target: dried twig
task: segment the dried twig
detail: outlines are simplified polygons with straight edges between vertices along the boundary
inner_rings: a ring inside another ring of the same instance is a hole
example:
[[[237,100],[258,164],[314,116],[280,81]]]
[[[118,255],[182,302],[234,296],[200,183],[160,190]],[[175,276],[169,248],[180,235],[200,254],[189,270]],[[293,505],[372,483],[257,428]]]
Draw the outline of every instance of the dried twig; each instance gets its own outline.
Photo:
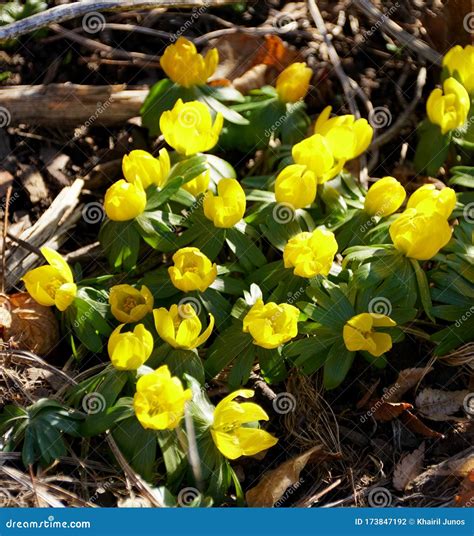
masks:
[[[150,0],[146,1],[136,0],[104,0],[100,1],[90,0],[83,0],[68,4],[62,4],[54,7],[11,24],[0,27],[0,40],[15,38],[47,26],[54,23],[58,23],[80,17],[92,12],[109,11],[149,9],[173,7],[177,8],[196,7],[202,7],[202,2],[195,0]],[[236,0],[206,0],[207,7],[219,6],[236,3]]]
[[[360,9],[369,19],[380,27],[380,28],[399,42],[412,50],[427,60],[437,65],[441,65],[442,57],[439,53],[420,40],[408,33],[388,16],[379,10],[368,0],[353,0],[354,5]]]
[[[1,284],[0,286],[2,295],[5,291],[5,280],[6,258],[6,240],[8,228],[9,208],[10,201],[12,189],[12,186],[10,185],[7,190],[5,201],[4,215],[3,232],[3,236],[1,256]]]

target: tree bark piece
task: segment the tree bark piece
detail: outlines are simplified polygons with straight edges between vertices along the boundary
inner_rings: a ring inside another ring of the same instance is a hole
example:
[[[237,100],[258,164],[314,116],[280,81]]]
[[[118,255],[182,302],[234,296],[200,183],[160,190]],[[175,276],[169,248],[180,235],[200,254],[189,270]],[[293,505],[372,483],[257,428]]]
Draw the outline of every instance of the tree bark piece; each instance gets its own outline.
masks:
[[[125,85],[97,86],[66,84],[8,86],[0,89],[0,101],[3,107],[7,109],[11,118],[11,125],[26,123],[33,125],[79,128],[78,135],[92,125],[109,126],[120,125],[132,117],[139,115],[140,108],[148,92],[148,88],[141,88],[125,89]]]

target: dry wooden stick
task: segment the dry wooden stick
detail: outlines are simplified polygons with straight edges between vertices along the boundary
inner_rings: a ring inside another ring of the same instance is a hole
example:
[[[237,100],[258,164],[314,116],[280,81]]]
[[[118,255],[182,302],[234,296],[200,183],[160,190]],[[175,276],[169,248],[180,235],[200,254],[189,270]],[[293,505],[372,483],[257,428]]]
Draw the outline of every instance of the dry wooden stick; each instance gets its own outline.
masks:
[[[8,229],[9,207],[12,189],[12,186],[10,185],[7,190],[5,201],[4,212],[3,236],[1,256],[1,271],[2,269],[1,278],[1,284],[0,286],[2,295],[5,291],[5,280],[6,258],[6,241]]]
[[[58,23],[83,16],[89,13],[93,13],[103,11],[119,11],[175,7],[176,8],[184,8],[203,7],[203,2],[196,0],[150,0],[146,1],[136,0],[104,0],[100,1],[90,0],[83,0],[68,4],[62,4],[54,7],[11,24],[0,27],[0,40],[12,39],[39,29],[48,26],[53,23]],[[205,7],[213,7],[227,5],[232,3],[236,3],[237,0],[206,0]]]
[[[440,54],[425,43],[404,30],[403,28],[374,6],[370,0],[353,0],[354,5],[357,7],[373,22],[399,42],[412,50],[427,60],[437,65],[441,65],[442,57]]]
[[[327,47],[330,60],[340,81],[350,109],[351,113],[357,117],[361,116],[354,98],[354,91],[346,74],[343,69],[339,56],[332,42],[331,36],[328,32],[323,18],[318,7],[316,0],[308,0],[308,6],[312,17],[318,30],[321,34]]]

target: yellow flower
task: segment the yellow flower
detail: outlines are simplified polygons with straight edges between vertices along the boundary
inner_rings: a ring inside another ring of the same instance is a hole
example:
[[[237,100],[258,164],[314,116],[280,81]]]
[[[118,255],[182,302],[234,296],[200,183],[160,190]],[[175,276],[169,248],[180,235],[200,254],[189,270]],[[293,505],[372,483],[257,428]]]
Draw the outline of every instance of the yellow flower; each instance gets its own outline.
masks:
[[[159,159],[147,152],[142,150],[132,150],[129,154],[124,156],[122,163],[122,170],[125,177],[129,183],[141,185],[145,189],[153,184],[160,187],[164,185],[170,171],[170,158],[167,150],[164,148],[159,151]]]
[[[209,314],[209,325],[205,331],[201,333],[202,326],[201,322],[192,305],[188,303],[179,305],[173,304],[169,310],[162,308],[153,311],[156,329],[160,337],[171,346],[175,348],[190,349],[194,349],[205,343],[210,336],[214,325],[214,318],[212,314]]]
[[[303,99],[307,93],[312,75],[312,70],[303,62],[298,62],[292,64],[282,71],[278,77],[276,83],[276,89],[280,100],[286,103],[288,102],[293,103]]]
[[[316,179],[313,172],[307,169],[305,165],[293,164],[285,167],[278,175],[275,184],[275,196],[277,203],[283,203],[291,205],[293,209],[297,209],[305,207],[313,203],[316,197],[317,187]]]
[[[175,104],[172,110],[163,112],[160,118],[160,128],[167,143],[178,152],[187,156],[212,149],[217,144],[219,136],[223,126],[223,118],[222,114],[218,113],[213,124],[211,113],[205,104],[195,101],[183,103],[182,99],[178,99]]]
[[[203,292],[213,283],[217,276],[217,266],[210,261],[208,257],[195,247],[186,247],[178,250],[173,256],[174,266],[167,268],[172,282],[175,287],[184,292],[196,290]]]
[[[454,190],[448,187],[438,190],[434,184],[425,184],[416,190],[410,197],[407,204],[407,208],[413,208],[420,212],[427,214],[435,212],[448,219],[454,209],[456,202],[456,194]]]
[[[138,420],[145,429],[162,430],[172,429],[176,428],[184,415],[185,405],[192,397],[192,391],[189,389],[184,389],[179,378],[171,375],[167,365],[163,365],[153,372],[141,376],[137,382],[136,391],[133,402],[135,413]]]
[[[153,347],[153,336],[142,324],[138,324],[132,331],[120,333],[125,324],[121,324],[111,334],[108,341],[108,353],[111,361],[114,367],[119,370],[136,370],[146,362],[152,353]]]
[[[470,95],[474,93],[474,45],[468,45],[463,48],[459,45],[456,45],[447,52],[443,59],[443,66],[447,67],[450,73],[450,75],[454,77],[457,72],[460,81]]]
[[[443,135],[450,131],[463,125],[467,118],[470,107],[470,103],[469,96],[465,88],[455,79],[450,76],[443,84],[443,90],[437,88],[432,91],[428,98],[426,106],[428,118],[432,123],[440,126]]]
[[[142,319],[145,315],[151,312],[153,308],[154,299],[151,293],[147,287],[143,285],[139,290],[127,284],[121,284],[110,287],[109,302],[111,306],[111,312],[116,319],[123,323],[128,323],[137,322]]]
[[[450,240],[452,231],[445,217],[435,212],[428,214],[419,211],[413,208],[409,208],[402,213],[391,225],[389,230],[391,238],[395,247],[406,256],[412,258],[420,260],[428,260],[435,256]]]
[[[60,311],[66,310],[75,298],[77,291],[77,287],[74,281],[72,272],[68,264],[59,253],[48,247],[42,247],[41,252],[48,264],[34,269],[27,272],[22,279],[25,285],[27,291],[38,304],[45,306],[51,306],[55,305]]]
[[[272,302],[264,304],[262,299],[259,298],[246,315],[243,320],[243,333],[250,333],[254,340],[254,344],[267,349],[273,349],[278,347],[287,342],[296,336],[298,332],[297,324],[299,316],[299,310],[295,307],[287,303],[279,304]]]
[[[228,178],[223,178],[218,182],[217,187],[218,196],[215,196],[212,191],[208,191],[204,198],[203,207],[205,217],[213,222],[214,226],[220,228],[228,228],[232,227],[241,220],[244,215],[246,207],[246,199],[244,191],[239,183],[236,179]]]
[[[238,403],[234,399],[238,397],[249,398],[254,395],[254,391],[247,389],[240,389],[230,394],[218,403],[214,411],[213,424],[211,428],[211,434],[214,442],[219,451],[227,458],[234,460],[243,455],[252,456],[275,445],[279,440],[267,432],[258,428],[245,426],[246,424],[269,419],[268,415],[259,405],[249,402]]]
[[[121,179],[107,189],[104,200],[104,208],[109,219],[115,221],[127,221],[133,219],[142,214],[146,206],[146,194],[141,185],[129,183]]]
[[[323,183],[333,178],[342,171],[346,160],[338,160],[333,152],[330,144],[326,138],[320,134],[314,134],[293,146],[292,151],[293,160],[298,164],[306,166],[309,170],[313,172],[319,184]]]
[[[350,351],[366,351],[377,358],[392,348],[392,340],[390,334],[373,331],[375,327],[392,327],[397,324],[387,315],[372,313],[362,313],[349,319],[344,326],[343,331],[343,337],[346,348]]]
[[[204,57],[198,53],[194,44],[183,37],[179,37],[175,44],[168,46],[160,59],[160,65],[168,77],[174,82],[182,86],[187,87],[195,85],[204,85],[209,77],[215,72],[219,59],[218,50],[214,48],[208,51]]]
[[[284,248],[283,257],[285,268],[289,268],[294,267],[294,274],[301,277],[310,278],[319,274],[328,275],[338,248],[338,245],[332,232],[320,227],[311,232],[303,232],[298,234],[290,239]]]
[[[337,116],[330,118],[332,107],[328,105],[320,114],[315,124],[314,133],[323,135],[327,139],[336,159],[350,160],[359,156],[369,147],[373,137],[373,129],[369,124],[366,119],[355,119],[355,115],[347,115]]]
[[[197,197],[208,189],[210,180],[210,170],[205,170],[205,171],[183,185],[182,188],[191,194],[195,197]]]
[[[406,196],[406,192],[403,186],[393,177],[384,177],[373,184],[369,189],[365,198],[364,208],[365,212],[372,216],[376,216],[385,217],[390,215],[397,211],[403,203]]]

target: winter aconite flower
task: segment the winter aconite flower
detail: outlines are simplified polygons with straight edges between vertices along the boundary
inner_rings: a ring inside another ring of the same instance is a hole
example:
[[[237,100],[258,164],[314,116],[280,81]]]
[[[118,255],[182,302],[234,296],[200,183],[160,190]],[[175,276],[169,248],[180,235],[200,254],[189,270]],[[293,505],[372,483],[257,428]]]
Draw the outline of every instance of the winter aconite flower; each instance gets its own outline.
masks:
[[[108,353],[111,361],[114,367],[119,370],[136,370],[146,362],[152,353],[153,347],[153,336],[142,324],[138,324],[133,331],[125,332],[120,332],[125,325],[121,323],[112,333],[109,338],[108,345]]]
[[[203,292],[213,283],[217,276],[217,266],[210,261],[208,257],[195,247],[185,247],[177,251],[172,257],[174,265],[168,268],[168,272],[172,282],[175,287],[184,292],[196,290]]]
[[[428,118],[431,122],[440,126],[443,135],[450,131],[463,125],[467,118],[470,107],[470,103],[469,96],[465,88],[454,78],[450,76],[443,84],[443,90],[437,88],[432,91],[428,98],[426,106]]]
[[[448,219],[453,211],[456,204],[456,193],[452,188],[446,187],[440,190],[438,190],[434,184],[426,184],[417,189],[410,197],[407,204],[407,208],[413,208],[420,212],[428,214],[435,212]]]
[[[303,232],[298,234],[290,239],[284,248],[283,257],[285,268],[294,268],[293,273],[298,276],[306,278],[310,278],[320,274],[327,275],[331,268],[336,252],[337,254],[338,245],[332,232],[320,227],[311,232]]]
[[[267,432],[253,426],[244,426],[250,423],[255,423],[261,420],[269,420],[268,414],[258,405],[250,402],[237,403],[234,399],[238,397],[249,398],[254,395],[254,391],[247,389],[240,389],[230,394],[218,403],[214,411],[213,422],[211,429],[212,438],[218,450],[227,458],[234,460],[243,455],[252,456],[275,445],[279,440]]]
[[[109,219],[115,221],[126,221],[131,220],[142,214],[145,209],[146,203],[146,194],[143,188],[140,184],[133,184],[121,179],[110,186],[106,192],[104,200],[104,205],[105,211]]]
[[[314,134],[293,146],[292,151],[293,158],[296,163],[307,167],[315,176],[319,184],[323,183],[333,178],[341,172],[346,160],[338,160],[333,152],[330,144],[326,138],[320,134]]]
[[[141,376],[137,382],[136,391],[133,402],[134,410],[137,418],[141,424],[145,429],[160,430],[173,429],[177,427],[183,416],[186,402],[192,399],[192,393],[190,389],[184,389],[179,378],[172,376],[167,365],[163,365],[153,372]]]
[[[175,44],[168,46],[160,59],[160,65],[168,77],[174,82],[182,86],[187,87],[195,85],[204,85],[209,77],[213,74],[217,66],[219,58],[217,49],[212,49],[208,51],[204,57],[197,52],[195,45],[184,37],[179,37]]]
[[[253,338],[255,345],[268,349],[274,349],[287,342],[296,336],[298,332],[297,324],[299,316],[299,310],[295,307],[287,303],[279,304],[272,302],[265,304],[260,297],[246,315],[243,320],[243,331],[250,334]]]
[[[170,309],[160,308],[153,311],[156,330],[161,338],[170,345],[175,348],[190,349],[195,349],[207,341],[211,334],[214,326],[214,318],[212,314],[209,314],[209,324],[205,331],[201,333],[202,325],[198,316],[192,305],[183,303],[179,305],[173,304]]]
[[[170,171],[170,158],[167,150],[164,148],[160,150],[158,159],[144,150],[132,150],[129,154],[124,156],[122,163],[122,171],[127,181],[131,183],[140,185],[145,189],[153,184],[160,187],[164,185]]]
[[[160,128],[167,143],[178,152],[187,156],[212,149],[217,143],[223,124],[223,115],[218,112],[213,123],[211,114],[206,105],[198,101],[184,102],[178,98],[172,110],[163,112],[160,118]]]
[[[71,269],[68,264],[59,253],[52,249],[47,247],[42,247],[41,252],[48,264],[28,271],[22,279],[25,284],[27,291],[38,304],[45,306],[51,306],[55,305],[60,311],[66,310],[75,298],[77,291],[77,287],[75,283]]]
[[[139,290],[127,284],[121,284],[111,287],[109,297],[109,302],[111,306],[111,312],[116,319],[123,323],[139,322],[144,316],[152,311],[154,300],[152,295],[148,288],[143,285]]]
[[[308,169],[305,165],[292,164],[285,167],[278,175],[275,184],[275,196],[277,203],[283,203],[291,205],[292,209],[297,209],[305,207],[313,203],[315,199],[317,190],[317,183],[314,173]]]
[[[210,170],[205,170],[205,171],[182,185],[182,188],[187,191],[195,197],[197,197],[208,189],[210,180]]]
[[[327,106],[320,114],[315,124],[314,133],[323,135],[329,144],[335,157],[342,160],[350,160],[359,156],[368,149],[373,137],[373,129],[369,124],[366,119],[355,119],[355,115],[346,115],[330,117],[332,106]]]
[[[413,208],[409,208],[402,213],[390,226],[389,232],[395,248],[402,252],[405,256],[419,260],[428,260],[435,256],[450,240],[452,231],[448,223],[446,218],[435,212],[428,214],[421,212]]]
[[[443,66],[447,68],[451,76],[457,78],[470,95],[474,93],[474,45],[468,45],[463,48],[459,45],[456,45],[447,52],[443,59]]]
[[[215,227],[222,228],[228,228],[232,227],[241,220],[245,212],[246,206],[246,197],[243,189],[236,179],[228,178],[222,178],[217,185],[217,191],[218,195],[216,197],[210,190],[206,193],[203,203],[204,214],[206,218],[212,221]]]
[[[312,75],[312,70],[303,62],[298,62],[292,64],[282,71],[278,77],[276,83],[276,88],[280,101],[287,103],[294,103],[304,98],[308,91],[310,82]]]
[[[346,348],[350,351],[366,351],[373,356],[378,357],[390,350],[392,346],[392,340],[390,335],[386,333],[376,332],[373,328],[380,327],[392,327],[397,324],[389,317],[383,314],[369,313],[361,313],[348,320],[344,326],[343,331],[343,338]]]
[[[365,212],[372,216],[376,216],[385,217],[390,215],[397,211],[403,203],[406,196],[406,192],[403,186],[393,177],[384,177],[373,184],[369,189],[366,195],[364,206]]]

